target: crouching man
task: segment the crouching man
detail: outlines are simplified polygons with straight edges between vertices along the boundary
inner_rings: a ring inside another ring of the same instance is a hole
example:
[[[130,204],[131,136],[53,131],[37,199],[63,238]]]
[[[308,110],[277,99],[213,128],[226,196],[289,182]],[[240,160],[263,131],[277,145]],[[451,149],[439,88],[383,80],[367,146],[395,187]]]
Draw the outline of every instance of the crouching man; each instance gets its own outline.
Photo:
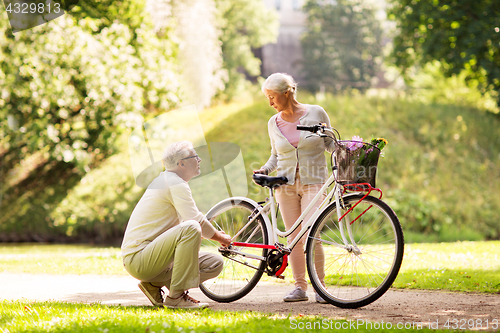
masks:
[[[139,288],[155,306],[163,305],[170,308],[200,308],[207,307],[208,303],[201,303],[188,295],[187,289],[198,287],[201,282],[217,276],[223,268],[223,258],[215,254],[199,252],[202,237],[220,242],[224,246],[229,245],[231,237],[221,231],[217,231],[195,205],[188,182],[192,178],[200,174],[200,160],[191,142],[183,141],[172,144],[165,150],[162,160],[166,170],[153,180],[133,211],[128,223],[121,248],[124,266],[129,273],[140,281]],[[162,287],[164,286],[170,291],[164,299]]]

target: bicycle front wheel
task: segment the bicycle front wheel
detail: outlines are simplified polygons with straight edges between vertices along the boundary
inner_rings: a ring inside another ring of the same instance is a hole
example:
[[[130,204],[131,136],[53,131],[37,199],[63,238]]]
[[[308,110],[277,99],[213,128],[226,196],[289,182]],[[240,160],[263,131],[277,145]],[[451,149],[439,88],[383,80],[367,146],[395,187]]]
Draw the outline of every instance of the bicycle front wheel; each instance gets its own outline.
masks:
[[[206,281],[200,284],[200,289],[206,296],[215,301],[220,302],[231,302],[240,299],[249,293],[255,286],[260,279],[266,266],[266,262],[258,259],[239,254],[236,252],[243,252],[257,257],[266,258],[268,250],[266,249],[245,247],[236,247],[232,246],[231,251],[219,251],[220,243],[209,240],[204,240],[200,251],[211,252],[216,252],[223,255],[224,259],[224,264],[222,272],[215,278]],[[266,226],[262,216],[258,216],[255,220],[248,224],[250,217],[256,208],[252,203],[245,201],[238,201],[224,201],[216,205],[207,216],[217,230],[221,230],[232,237],[245,228],[233,241],[238,242],[261,244],[267,244],[268,238]]]
[[[401,226],[397,217],[390,207],[379,199],[369,196],[362,200],[363,194],[354,194],[344,197],[344,207],[341,211],[343,216],[350,208],[354,207],[339,224],[338,220],[336,203],[332,203],[318,218],[312,228],[307,241],[307,266],[311,282],[316,291],[329,303],[342,308],[358,308],[371,303],[383,295],[390,287],[398,274],[402,261],[404,249],[404,241]],[[359,204],[354,206],[360,200]]]

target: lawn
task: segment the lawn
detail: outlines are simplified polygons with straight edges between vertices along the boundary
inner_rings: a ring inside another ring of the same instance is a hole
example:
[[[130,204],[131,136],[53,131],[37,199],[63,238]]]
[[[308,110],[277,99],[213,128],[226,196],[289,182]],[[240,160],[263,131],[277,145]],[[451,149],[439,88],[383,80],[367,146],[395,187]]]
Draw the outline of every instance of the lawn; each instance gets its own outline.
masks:
[[[418,244],[406,244],[405,249],[405,255],[400,273],[393,286],[397,288],[441,290],[468,292],[500,293],[500,242],[495,240],[490,242],[465,242]]]

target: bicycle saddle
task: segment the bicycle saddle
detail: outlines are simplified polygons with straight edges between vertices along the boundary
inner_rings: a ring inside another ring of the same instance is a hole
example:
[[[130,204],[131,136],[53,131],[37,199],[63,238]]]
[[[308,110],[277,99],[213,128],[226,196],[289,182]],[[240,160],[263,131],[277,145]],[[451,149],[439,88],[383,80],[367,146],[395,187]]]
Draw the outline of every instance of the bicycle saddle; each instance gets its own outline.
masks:
[[[282,176],[280,177],[273,177],[261,174],[253,174],[252,178],[255,183],[261,186],[266,187],[274,188],[287,183],[288,179],[287,178]]]

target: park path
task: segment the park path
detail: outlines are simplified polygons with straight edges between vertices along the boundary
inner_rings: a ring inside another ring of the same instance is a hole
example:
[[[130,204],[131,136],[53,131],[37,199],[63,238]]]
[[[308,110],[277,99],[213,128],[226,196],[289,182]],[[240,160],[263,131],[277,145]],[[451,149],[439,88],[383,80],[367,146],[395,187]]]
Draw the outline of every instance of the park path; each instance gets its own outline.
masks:
[[[342,309],[326,304],[313,303],[314,293],[311,287],[308,291],[310,302],[286,303],[282,302],[283,295],[293,287],[288,283],[270,283],[260,282],[250,294],[238,301],[226,304],[213,302],[207,298],[197,289],[191,290],[190,295],[202,301],[209,302],[213,310],[250,311],[287,315],[319,315],[333,319],[345,319],[354,325],[386,325],[391,322],[394,328],[421,324],[425,327],[444,328],[447,321],[449,325],[457,325],[457,328],[486,328],[490,331],[500,331],[500,295],[472,294],[424,291],[390,290],[376,302],[359,309]],[[99,303],[105,305],[147,306],[151,304],[137,287],[137,281],[130,276],[76,275],[23,274],[0,273],[0,299],[40,301],[48,300],[81,303]]]

